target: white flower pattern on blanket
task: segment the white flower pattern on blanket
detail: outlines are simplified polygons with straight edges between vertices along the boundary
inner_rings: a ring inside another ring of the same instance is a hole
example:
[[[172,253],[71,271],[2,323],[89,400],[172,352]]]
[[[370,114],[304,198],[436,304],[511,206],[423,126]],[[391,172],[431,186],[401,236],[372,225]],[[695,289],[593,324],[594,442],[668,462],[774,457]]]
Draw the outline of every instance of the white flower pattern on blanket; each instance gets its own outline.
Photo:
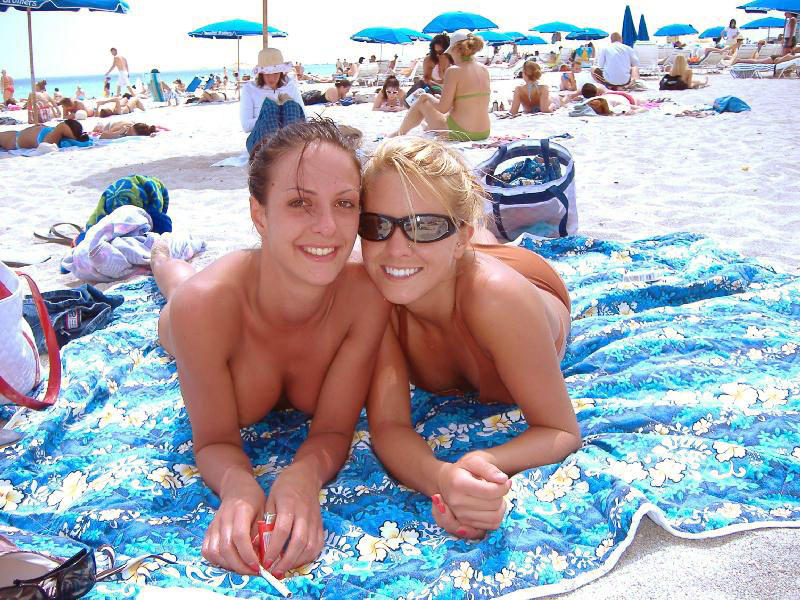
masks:
[[[289,572],[286,584],[300,596],[316,597],[333,588],[341,599],[372,597],[440,599],[465,596],[488,598],[507,593],[534,594],[539,586],[554,584],[563,590],[602,574],[629,534],[637,511],[654,505],[668,524],[688,536],[762,523],[800,523],[800,282],[721,249],[700,236],[681,233],[625,245],[576,237],[525,244],[554,263],[571,291],[575,319],[562,368],[584,436],[584,447],[560,464],[531,469],[513,477],[503,526],[476,544],[448,536],[432,522],[430,499],[399,484],[377,464],[364,415],[352,440],[350,458],[338,477],[319,492],[327,536],[324,551],[314,562]],[[64,534],[94,547],[111,541],[122,558],[167,551],[176,557],[176,566],[146,561],[127,573],[130,579],[99,583],[86,599],[136,597],[144,585],[202,587],[241,597],[260,597],[273,591],[261,578],[238,576],[203,563],[199,547],[218,501],[199,477],[192,454],[191,434],[173,362],[156,344],[156,322],[161,301],[150,278],[118,286],[125,299],[108,328],[67,344],[63,352],[65,378],[62,396],[52,410],[22,414],[15,425],[26,437],[0,450],[0,533],[16,528],[40,532],[34,543],[45,551]],[[526,429],[520,410],[457,398],[437,398],[415,390],[412,411],[417,430],[440,457],[453,461],[469,449],[502,443]],[[306,435],[308,423],[303,414],[280,411],[241,433],[258,481],[267,489]],[[658,270],[664,275],[656,282],[622,281],[625,273]]]

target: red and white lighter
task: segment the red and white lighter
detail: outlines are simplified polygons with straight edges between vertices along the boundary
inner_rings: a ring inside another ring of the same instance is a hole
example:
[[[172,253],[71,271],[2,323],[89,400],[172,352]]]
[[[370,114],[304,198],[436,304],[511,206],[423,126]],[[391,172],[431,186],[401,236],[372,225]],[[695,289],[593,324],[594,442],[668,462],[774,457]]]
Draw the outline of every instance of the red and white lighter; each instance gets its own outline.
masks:
[[[263,521],[257,521],[258,535],[258,552],[259,562],[262,566],[264,563],[264,559],[271,534],[273,532],[275,524],[276,514],[272,513],[265,513]]]

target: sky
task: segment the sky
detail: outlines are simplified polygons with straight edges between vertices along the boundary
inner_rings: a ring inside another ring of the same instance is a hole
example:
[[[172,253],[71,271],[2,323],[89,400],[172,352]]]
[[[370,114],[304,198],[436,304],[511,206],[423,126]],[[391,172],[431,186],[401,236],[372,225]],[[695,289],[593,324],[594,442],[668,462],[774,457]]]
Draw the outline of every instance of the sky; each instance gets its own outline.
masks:
[[[454,10],[477,12],[495,21],[502,30],[527,31],[529,27],[555,20],[565,21],[583,27],[599,27],[609,32],[620,30],[625,5],[630,4],[636,25],[643,11],[651,34],[660,26],[672,23],[691,23],[700,31],[708,27],[727,24],[731,18],[738,18],[740,25],[758,17],[736,9],[745,0],[645,0],[572,0],[565,2],[534,0],[505,0],[498,2],[475,0],[382,0],[377,2],[360,0],[270,0],[267,23],[290,33],[288,38],[271,40],[270,44],[280,49],[287,60],[309,63],[332,63],[339,57],[351,59],[381,52],[380,45],[351,42],[348,37],[366,26],[394,26],[421,29],[438,13]],[[144,72],[156,67],[163,71],[235,65],[236,61],[236,41],[195,39],[188,36],[186,32],[209,23],[236,18],[261,21],[262,0],[128,0],[132,10],[127,15],[81,12],[44,12],[32,14],[36,78],[103,73],[111,66],[110,47],[114,46],[126,57],[133,72]],[[0,13],[0,66],[16,77],[29,77],[29,64],[26,14],[15,9]],[[261,44],[260,36],[241,40],[241,62],[255,63]],[[425,50],[425,44],[402,48],[404,56],[421,55]],[[384,44],[382,52],[387,57],[399,49]]]

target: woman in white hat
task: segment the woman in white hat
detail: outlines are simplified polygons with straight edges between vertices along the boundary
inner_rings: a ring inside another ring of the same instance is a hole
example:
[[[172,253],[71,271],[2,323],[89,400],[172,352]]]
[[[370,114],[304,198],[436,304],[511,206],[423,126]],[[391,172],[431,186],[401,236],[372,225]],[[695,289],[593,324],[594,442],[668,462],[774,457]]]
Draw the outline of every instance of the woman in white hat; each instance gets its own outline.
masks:
[[[305,116],[304,105],[300,92],[292,74],[293,68],[291,62],[284,61],[282,54],[277,48],[265,48],[259,52],[257,65],[253,70],[254,80],[242,87],[240,106],[240,118],[243,130],[247,132],[253,131],[262,109],[266,100],[280,107],[288,103],[295,103],[294,114]]]
[[[455,64],[445,71],[443,87],[440,99],[428,94],[422,94],[413,105],[397,131],[392,135],[404,135],[423,122],[425,130],[447,131],[450,140],[456,141],[483,140],[490,135],[490,123],[488,115],[488,108],[490,96],[490,77],[486,67],[473,60],[473,56],[483,48],[483,40],[466,30],[458,30],[450,36],[450,45],[446,52],[452,56]]]

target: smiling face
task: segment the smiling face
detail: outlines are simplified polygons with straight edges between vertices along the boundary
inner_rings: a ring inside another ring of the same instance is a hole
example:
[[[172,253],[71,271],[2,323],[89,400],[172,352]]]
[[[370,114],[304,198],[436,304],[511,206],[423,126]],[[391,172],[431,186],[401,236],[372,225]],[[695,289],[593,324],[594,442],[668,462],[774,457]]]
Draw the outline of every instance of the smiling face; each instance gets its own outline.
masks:
[[[365,266],[372,280],[386,299],[395,304],[408,305],[424,297],[444,283],[455,279],[459,259],[463,256],[471,228],[463,227],[455,234],[438,241],[427,243],[413,243],[405,235],[400,227],[396,226],[390,238],[384,241],[375,242],[362,239],[362,253]],[[448,215],[442,204],[423,184],[415,184],[416,188],[409,186],[410,208],[406,192],[406,186],[398,173],[391,169],[384,169],[372,178],[363,195],[365,211],[400,218],[413,214],[429,214]]]
[[[263,75],[265,84],[269,87],[273,89],[277,89],[281,77],[281,73],[268,73]]]
[[[302,147],[293,148],[281,156],[270,166],[269,178],[266,183],[263,204],[252,197],[250,201],[252,219],[262,239],[262,246],[280,269],[290,277],[312,285],[330,285],[343,269],[354,244],[358,226],[360,174],[349,153],[329,143],[310,143],[303,153]]]

